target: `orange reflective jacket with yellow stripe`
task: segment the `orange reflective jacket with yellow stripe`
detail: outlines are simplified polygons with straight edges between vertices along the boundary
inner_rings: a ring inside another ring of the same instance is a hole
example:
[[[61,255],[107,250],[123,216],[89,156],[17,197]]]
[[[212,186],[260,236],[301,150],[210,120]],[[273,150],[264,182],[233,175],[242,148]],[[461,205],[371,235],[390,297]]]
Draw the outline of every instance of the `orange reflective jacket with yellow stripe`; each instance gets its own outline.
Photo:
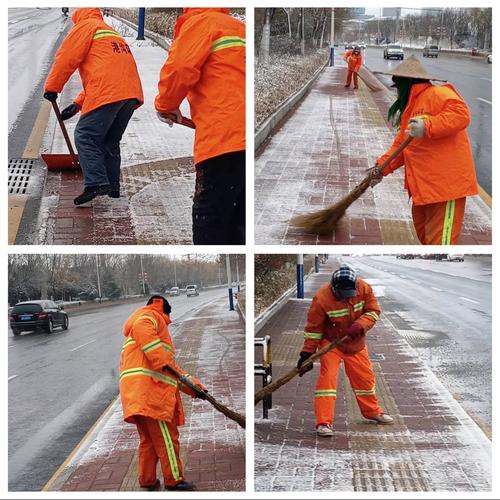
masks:
[[[245,43],[245,24],[229,15],[229,9],[221,8],[185,8],[183,15],[178,18],[175,28],[174,37],[167,60],[161,70],[158,86],[159,92],[155,101],[156,110],[164,114],[178,108],[186,97],[190,105],[191,116],[196,126],[194,150],[194,159],[197,164],[207,159],[231,152],[245,150]]]
[[[56,53],[55,60],[45,83],[44,90],[60,93],[72,74],[78,69],[83,86],[83,90],[74,101],[81,109],[82,115],[104,105],[123,100],[136,98],[141,105],[144,101],[141,83],[134,58],[123,37],[107,24],[103,20],[100,10],[96,8],[78,8],[71,14],[74,25]]]
[[[120,395],[124,414],[124,418],[127,422],[134,423],[134,416],[139,415],[163,421],[174,422],[182,426],[184,422],[184,414],[179,389],[193,397],[195,396],[191,390],[183,385],[167,370],[162,369],[167,365],[171,366],[183,375],[189,375],[176,364],[175,357],[175,350],[168,329],[171,320],[163,311],[163,300],[154,300],[152,304],[141,308],[132,314],[128,319],[124,327],[125,340],[120,357]],[[190,377],[194,384],[202,386],[196,378]]]
[[[331,342],[344,336],[347,328],[354,322],[362,326],[365,334],[379,320],[381,309],[370,285],[360,278],[356,279],[356,296],[342,300],[337,299],[333,293],[330,282],[320,288],[314,297],[308,313],[306,326],[304,332],[304,343],[302,351],[313,352]],[[353,354],[361,351],[365,346],[365,335],[352,342],[345,342],[337,348],[345,354]]]

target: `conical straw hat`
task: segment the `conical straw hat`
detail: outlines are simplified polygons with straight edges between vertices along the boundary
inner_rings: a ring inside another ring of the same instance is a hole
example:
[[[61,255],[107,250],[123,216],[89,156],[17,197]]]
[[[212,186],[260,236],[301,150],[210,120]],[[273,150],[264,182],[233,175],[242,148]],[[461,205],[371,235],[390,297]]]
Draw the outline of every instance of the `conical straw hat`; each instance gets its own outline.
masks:
[[[410,57],[399,64],[396,68],[391,71],[385,72],[383,74],[399,77],[402,77],[418,79],[423,79],[441,81],[447,81],[442,79],[436,78],[429,74],[419,60],[413,54]]]

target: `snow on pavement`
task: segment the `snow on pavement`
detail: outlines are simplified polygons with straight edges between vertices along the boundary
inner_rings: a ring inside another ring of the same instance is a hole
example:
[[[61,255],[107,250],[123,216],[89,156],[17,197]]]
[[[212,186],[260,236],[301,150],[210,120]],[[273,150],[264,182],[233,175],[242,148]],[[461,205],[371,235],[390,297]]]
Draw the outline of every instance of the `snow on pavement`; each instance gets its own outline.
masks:
[[[9,90],[8,109],[8,127],[10,133],[23,108],[29,101],[44,71],[51,65],[52,61],[48,59],[55,42],[70,20],[62,16],[60,8],[8,8],[8,86]]]

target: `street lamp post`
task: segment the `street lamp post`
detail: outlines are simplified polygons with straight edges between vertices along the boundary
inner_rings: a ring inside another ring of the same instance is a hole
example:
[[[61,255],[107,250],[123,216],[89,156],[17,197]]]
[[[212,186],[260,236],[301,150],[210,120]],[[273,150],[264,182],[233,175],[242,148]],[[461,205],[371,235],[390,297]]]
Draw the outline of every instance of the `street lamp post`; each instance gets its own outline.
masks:
[[[145,281],[144,276],[143,261],[143,257],[144,256],[140,255],[141,277],[142,280],[143,294],[146,295]]]
[[[226,258],[227,280],[228,286],[229,306],[229,310],[232,311],[234,310],[234,306],[232,288],[231,268],[230,265],[230,258],[229,254],[226,254]]]
[[[332,8],[331,11],[331,24],[330,45],[330,64],[329,64],[332,68],[334,65],[334,34],[335,36],[334,29],[334,8]]]
[[[100,278],[99,261],[99,254],[97,254],[95,255],[96,259],[96,265],[97,283],[98,293],[99,303],[103,302],[102,301]]]
[[[239,268],[238,261],[238,257],[236,254],[235,258],[236,262],[236,272],[237,284],[237,288],[238,294],[240,291],[240,285]]]
[[[145,40],[144,34],[145,24],[145,8],[139,8],[138,17],[138,29],[137,40]]]
[[[302,299],[304,298],[304,273],[303,254],[298,254],[297,257],[297,271],[296,275],[297,281],[297,298]]]

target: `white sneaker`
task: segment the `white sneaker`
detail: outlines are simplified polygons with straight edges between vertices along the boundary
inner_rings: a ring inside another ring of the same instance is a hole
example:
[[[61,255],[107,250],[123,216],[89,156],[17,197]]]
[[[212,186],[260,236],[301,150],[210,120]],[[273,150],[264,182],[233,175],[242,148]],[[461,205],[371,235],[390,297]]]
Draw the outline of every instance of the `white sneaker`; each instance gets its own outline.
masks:
[[[389,415],[383,413],[377,416],[369,417],[369,420],[375,421],[376,423],[384,425],[390,425],[394,423],[394,418]]]
[[[331,426],[329,425],[319,425],[316,430],[317,435],[323,437],[329,437],[333,436],[333,431]]]

